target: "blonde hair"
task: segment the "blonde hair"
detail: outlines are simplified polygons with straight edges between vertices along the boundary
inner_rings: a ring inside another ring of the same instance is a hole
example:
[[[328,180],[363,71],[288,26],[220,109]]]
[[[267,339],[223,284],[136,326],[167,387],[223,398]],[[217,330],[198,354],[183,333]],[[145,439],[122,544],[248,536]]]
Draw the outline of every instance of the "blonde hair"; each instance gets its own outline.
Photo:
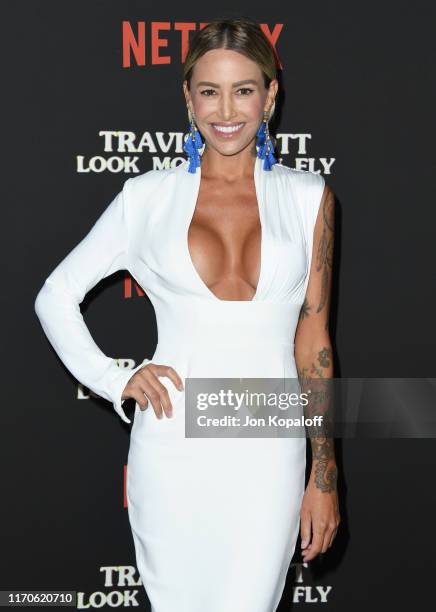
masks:
[[[277,63],[274,49],[258,23],[248,18],[222,18],[211,21],[202,29],[197,31],[192,38],[183,67],[183,80],[187,80],[187,86],[189,91],[194,67],[199,58],[209,51],[216,49],[230,49],[238,52],[255,62],[262,71],[265,89],[269,87],[271,81],[277,78]],[[275,109],[275,101],[269,116],[271,117]]]

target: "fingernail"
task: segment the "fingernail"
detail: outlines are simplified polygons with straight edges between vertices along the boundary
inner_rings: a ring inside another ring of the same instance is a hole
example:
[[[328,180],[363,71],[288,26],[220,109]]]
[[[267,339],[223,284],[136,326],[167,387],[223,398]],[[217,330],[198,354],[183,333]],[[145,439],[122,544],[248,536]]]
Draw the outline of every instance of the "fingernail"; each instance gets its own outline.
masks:
[[[302,540],[301,544],[301,548],[305,548],[307,546],[308,542],[307,540]]]

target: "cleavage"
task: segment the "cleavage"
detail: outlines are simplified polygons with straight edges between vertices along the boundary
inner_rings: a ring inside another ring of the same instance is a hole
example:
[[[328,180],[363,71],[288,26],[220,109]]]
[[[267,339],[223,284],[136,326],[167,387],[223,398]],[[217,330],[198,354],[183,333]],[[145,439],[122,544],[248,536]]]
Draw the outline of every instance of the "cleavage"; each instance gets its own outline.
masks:
[[[250,300],[254,297],[259,281],[261,262],[261,227],[255,189],[240,190],[235,194],[234,189],[215,193],[201,185],[194,213],[188,231],[188,246],[192,263],[201,281],[220,300]]]

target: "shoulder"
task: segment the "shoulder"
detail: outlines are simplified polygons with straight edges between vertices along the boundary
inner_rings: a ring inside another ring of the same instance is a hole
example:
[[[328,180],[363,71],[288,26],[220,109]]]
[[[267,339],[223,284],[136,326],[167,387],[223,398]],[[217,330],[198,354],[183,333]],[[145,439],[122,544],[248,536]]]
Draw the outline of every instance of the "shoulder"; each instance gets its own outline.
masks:
[[[175,177],[179,171],[179,166],[166,168],[156,169],[149,170],[143,173],[130,178],[125,181],[123,188],[126,197],[132,200],[140,199],[143,201],[144,196],[148,195],[165,183],[170,179]]]
[[[127,214],[131,222],[134,222],[138,216],[142,217],[150,213],[161,199],[162,189],[167,192],[175,191],[181,172],[186,164],[183,163],[173,167],[149,170],[143,173],[130,178],[125,181],[123,187],[123,197]]]
[[[282,177],[290,183],[291,188],[298,192],[298,194],[304,197],[313,195],[316,196],[323,192],[326,182],[322,174],[312,171],[292,168],[283,164],[277,163],[272,166],[277,177]]]
[[[331,210],[333,207],[333,198],[332,193],[322,174],[311,171],[291,168],[282,164],[276,164],[272,167],[277,169],[277,176],[282,176],[287,178],[286,188],[292,199],[295,203],[307,231],[311,234],[320,209],[326,202]]]

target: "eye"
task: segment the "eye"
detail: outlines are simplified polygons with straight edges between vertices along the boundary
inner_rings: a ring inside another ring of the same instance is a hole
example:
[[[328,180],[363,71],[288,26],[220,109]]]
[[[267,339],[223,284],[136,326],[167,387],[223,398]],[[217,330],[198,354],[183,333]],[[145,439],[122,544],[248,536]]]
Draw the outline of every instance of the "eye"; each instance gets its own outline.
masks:
[[[204,95],[207,93],[207,96],[205,97],[209,97],[209,92],[215,93],[213,92],[216,90],[210,89],[206,89],[208,90],[204,90],[200,92],[203,96]]]
[[[253,89],[249,88],[241,88],[237,91],[244,91],[249,93],[246,94],[242,94],[244,95],[248,95],[254,91]]]

